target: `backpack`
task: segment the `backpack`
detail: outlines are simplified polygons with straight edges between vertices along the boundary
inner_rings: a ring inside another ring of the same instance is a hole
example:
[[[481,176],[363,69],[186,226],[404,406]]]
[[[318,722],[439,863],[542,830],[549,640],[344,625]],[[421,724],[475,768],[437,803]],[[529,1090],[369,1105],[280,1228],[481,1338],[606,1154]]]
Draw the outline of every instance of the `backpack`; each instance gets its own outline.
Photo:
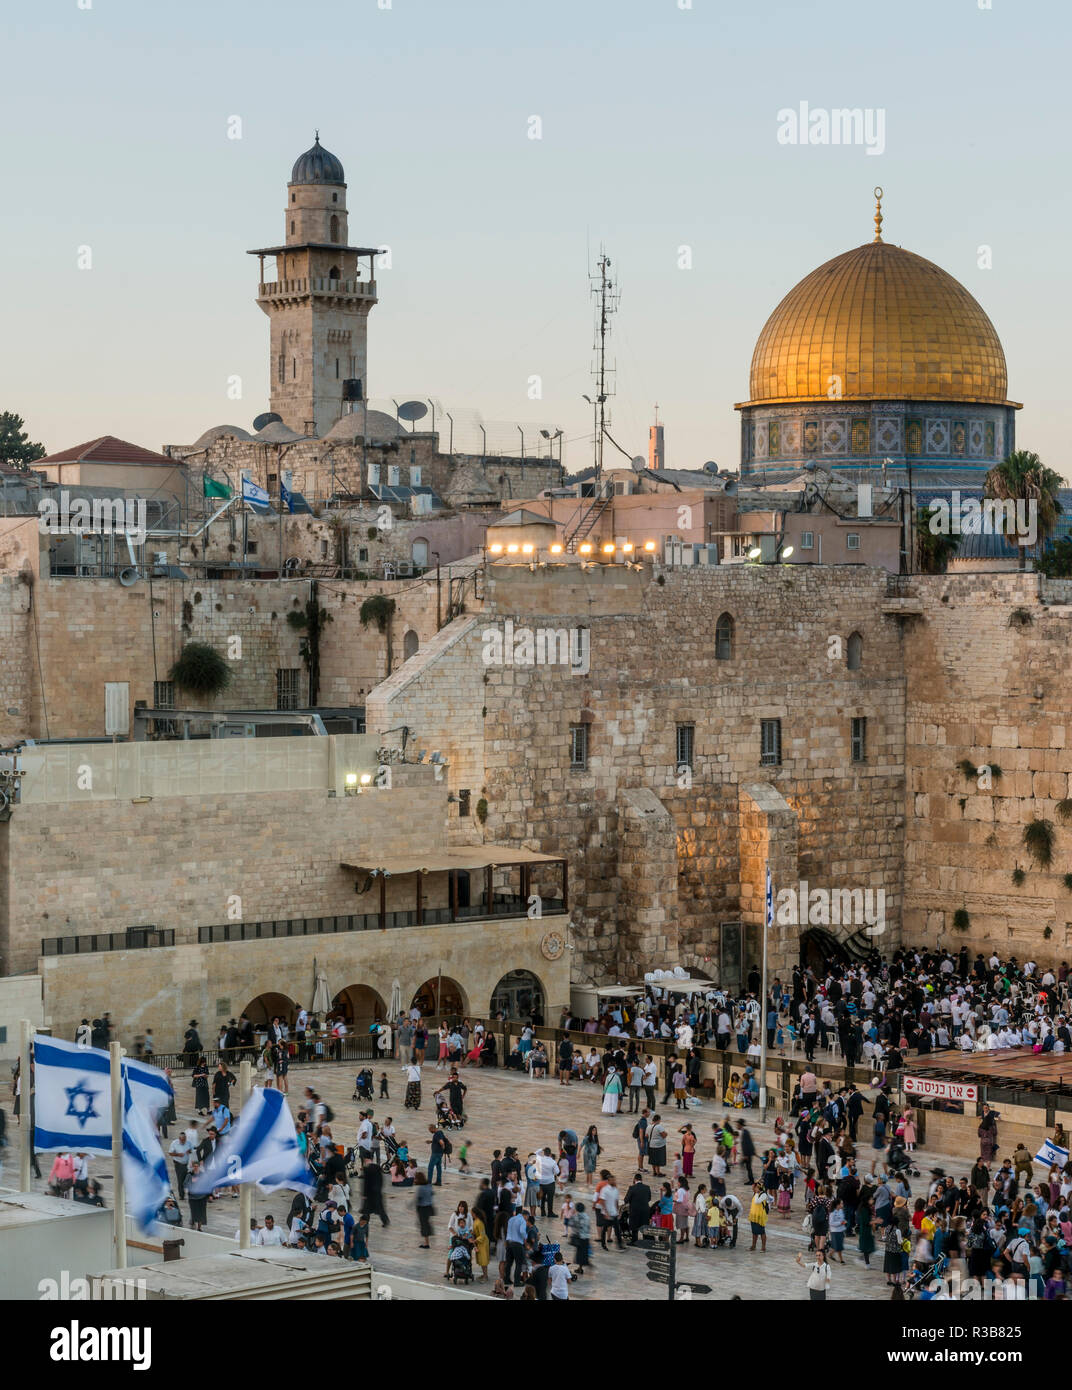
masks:
[[[449,1156],[453,1151],[453,1145],[444,1133],[442,1140],[442,1152],[445,1156]]]
[[[334,1113],[331,1107],[324,1102],[324,1111],[323,1122],[331,1124],[334,1120]]]

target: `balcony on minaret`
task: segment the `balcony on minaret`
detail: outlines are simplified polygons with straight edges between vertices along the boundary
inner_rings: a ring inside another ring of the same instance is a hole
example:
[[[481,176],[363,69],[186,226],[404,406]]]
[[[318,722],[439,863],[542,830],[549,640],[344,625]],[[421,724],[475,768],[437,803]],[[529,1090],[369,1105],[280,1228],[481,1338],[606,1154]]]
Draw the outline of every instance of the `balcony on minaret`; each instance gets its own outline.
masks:
[[[377,302],[377,289],[375,279],[345,279],[331,276],[321,277],[317,276],[262,282],[258,286],[258,301],[295,301],[309,297],[328,298],[344,301],[356,300],[373,303]]]

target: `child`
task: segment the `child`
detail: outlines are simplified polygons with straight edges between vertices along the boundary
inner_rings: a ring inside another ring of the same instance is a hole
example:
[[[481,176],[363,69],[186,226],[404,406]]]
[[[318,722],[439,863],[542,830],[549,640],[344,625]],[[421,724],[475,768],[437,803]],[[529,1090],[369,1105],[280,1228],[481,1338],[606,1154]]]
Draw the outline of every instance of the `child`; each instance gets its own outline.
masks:
[[[369,1258],[368,1243],[369,1219],[367,1214],[362,1214],[353,1228],[352,1257],[355,1262],[367,1263]]]
[[[565,1238],[565,1243],[569,1243],[571,1234],[571,1224],[576,1212],[576,1205],[568,1195],[563,1195],[559,1210],[559,1214],[563,1221],[563,1227]]]
[[[468,1162],[469,1146],[467,1139],[461,1139],[459,1147],[459,1172],[463,1174],[468,1174],[470,1170]]]
[[[783,1218],[788,1219],[791,1213],[791,1204],[793,1192],[792,1175],[784,1170],[780,1175],[776,1201],[776,1206]]]
[[[570,1168],[568,1156],[563,1152],[559,1155],[557,1174],[557,1189],[560,1196],[564,1196],[570,1176]]]
[[[382,1073],[379,1084],[379,1097],[383,1099],[389,1099],[388,1082],[388,1077],[386,1073]]]
[[[672,1171],[672,1175],[675,1185],[678,1178],[684,1175],[684,1171],[681,1153],[675,1153]]]
[[[723,1216],[719,1202],[711,1201],[706,1210],[707,1230],[707,1243],[710,1248],[717,1248],[721,1242],[722,1236]]]

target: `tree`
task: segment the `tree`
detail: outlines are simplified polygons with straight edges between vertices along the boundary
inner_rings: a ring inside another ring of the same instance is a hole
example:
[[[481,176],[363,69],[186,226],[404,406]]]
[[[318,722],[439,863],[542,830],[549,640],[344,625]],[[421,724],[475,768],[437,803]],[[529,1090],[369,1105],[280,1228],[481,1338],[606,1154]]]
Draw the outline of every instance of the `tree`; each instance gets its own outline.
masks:
[[[287,621],[290,626],[303,633],[299,645],[299,652],[309,675],[309,706],[314,707],[318,704],[320,672],[320,637],[327,623],[333,621],[332,614],[319,605],[317,582],[312,581],[311,594],[303,610],[293,611],[287,614]]]
[[[1036,453],[1021,450],[1013,452],[987,473],[984,482],[984,492],[987,497],[1035,504],[1037,534],[1034,548],[1037,554],[1054,529],[1062,508],[1057,498],[1057,493],[1064,483],[1059,474],[1044,465]],[[1020,545],[1020,569],[1026,568],[1027,547]]]
[[[10,411],[0,412],[0,461],[23,471],[28,471],[30,464],[46,455],[46,450],[42,444],[30,441],[24,427],[25,423],[22,417]]]
[[[1072,538],[1066,536],[1059,539],[1052,548],[1045,551],[1036,558],[1036,568],[1048,577],[1057,578],[1072,578]]]
[[[939,517],[939,509],[935,507],[922,507],[917,510],[916,525],[917,569],[923,574],[940,574],[946,571],[949,561],[955,555],[960,543],[960,533],[950,534],[948,530],[932,529],[931,522],[933,517]]]

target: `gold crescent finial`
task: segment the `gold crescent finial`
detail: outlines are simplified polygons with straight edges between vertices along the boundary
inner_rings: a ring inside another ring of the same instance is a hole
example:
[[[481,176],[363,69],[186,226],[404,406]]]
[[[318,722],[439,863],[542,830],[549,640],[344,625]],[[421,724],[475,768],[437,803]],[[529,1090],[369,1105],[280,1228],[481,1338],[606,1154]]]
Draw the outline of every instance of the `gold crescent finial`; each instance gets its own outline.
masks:
[[[883,190],[881,186],[874,187],[874,195],[876,199],[876,210],[874,219],[875,227],[875,231],[874,242],[882,242],[881,228],[883,220],[881,206],[881,202],[883,195]]]

